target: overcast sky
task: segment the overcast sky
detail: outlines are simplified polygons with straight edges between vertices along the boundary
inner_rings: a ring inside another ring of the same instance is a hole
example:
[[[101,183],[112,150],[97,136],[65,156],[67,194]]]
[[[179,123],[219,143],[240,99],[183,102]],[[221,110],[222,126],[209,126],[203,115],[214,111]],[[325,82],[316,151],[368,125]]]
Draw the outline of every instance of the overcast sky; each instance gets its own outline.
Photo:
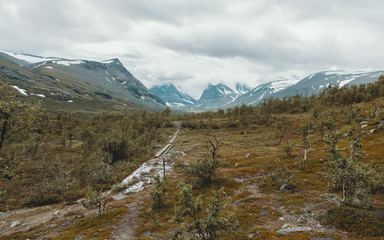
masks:
[[[148,87],[158,83],[172,82],[197,99],[209,82],[215,84],[221,82],[233,87],[237,82],[246,83],[253,87],[265,82],[282,79],[301,79],[313,72],[340,69],[352,70],[369,69],[384,69],[384,0],[209,0],[0,0],[0,50],[27,53],[43,56],[101,60],[119,58],[128,70]]]

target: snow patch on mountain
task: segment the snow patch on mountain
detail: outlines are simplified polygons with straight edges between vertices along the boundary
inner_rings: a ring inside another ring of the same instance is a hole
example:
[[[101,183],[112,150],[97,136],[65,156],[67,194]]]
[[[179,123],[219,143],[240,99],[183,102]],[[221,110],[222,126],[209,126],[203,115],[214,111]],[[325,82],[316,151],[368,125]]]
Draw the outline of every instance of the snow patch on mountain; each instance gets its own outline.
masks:
[[[28,96],[28,94],[27,94],[25,89],[22,89],[15,85],[11,85],[11,87],[15,89],[21,93],[23,95]]]
[[[341,81],[340,80],[339,87],[343,87],[344,86],[350,82],[356,79],[356,77],[352,77],[352,78]]]
[[[78,60],[61,60],[59,61],[55,61],[54,63],[62,65],[69,66],[75,64],[81,64],[85,62]]]
[[[47,61],[55,59],[56,58],[48,58],[37,56],[27,54],[23,54],[6,51],[0,51],[2,53],[4,53],[8,55],[17,59],[25,61],[29,63],[37,63],[45,61]]]
[[[279,81],[271,82],[271,88],[274,94],[275,93],[276,93],[293,85],[297,83],[299,81],[297,80],[283,80]]]

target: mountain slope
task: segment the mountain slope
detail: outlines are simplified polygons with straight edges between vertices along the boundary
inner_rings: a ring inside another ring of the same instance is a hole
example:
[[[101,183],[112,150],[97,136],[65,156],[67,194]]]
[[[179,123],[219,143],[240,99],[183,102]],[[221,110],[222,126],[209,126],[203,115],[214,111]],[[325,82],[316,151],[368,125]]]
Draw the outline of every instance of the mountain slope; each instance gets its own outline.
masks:
[[[219,108],[226,108],[230,105],[229,104],[236,100],[236,99],[239,95],[239,94],[235,92],[230,88],[227,86],[223,84],[219,84],[215,85],[209,84],[207,88],[205,89],[200,98],[195,104],[193,108],[193,110],[215,110]]]
[[[249,85],[238,83],[236,85],[236,92],[241,95],[246,93],[250,90],[252,89],[248,86]]]
[[[311,74],[295,84],[273,95],[273,97],[282,98],[285,96],[292,96],[296,94],[308,95],[317,94],[323,91],[329,86],[336,86],[342,87],[346,85],[357,85],[369,83],[377,81],[378,77],[384,74],[384,71],[348,71],[341,70],[337,71],[324,71]]]
[[[232,107],[241,105],[246,104],[246,105],[251,104],[256,104],[272,96],[278,92],[296,83],[298,81],[288,80],[282,80],[280,81],[270,82],[260,85],[257,87],[248,91],[240,96],[232,103],[229,105]]]
[[[172,108],[177,108],[175,109],[184,108],[190,106],[192,106],[196,101],[195,99],[190,96],[179,91],[172,83],[167,83],[169,84],[158,85],[151,87],[150,90],[153,93],[167,103],[166,104],[166,105]]]
[[[153,94],[123,66],[117,58],[102,62],[83,60],[72,60],[57,58],[46,58],[30,55],[18,54],[7,52],[0,52],[0,71],[1,75],[6,81],[10,85],[16,86],[20,89],[24,89],[28,97],[33,97],[40,96],[43,106],[49,108],[53,109],[57,107],[64,110],[87,111],[97,111],[101,110],[112,111],[117,111],[127,108],[142,108],[156,110],[160,110],[165,107],[165,103],[158,97]]]
[[[357,85],[365,83],[369,83],[377,81],[378,77],[384,74],[384,71],[345,71],[341,70],[339,71],[324,71],[311,74],[300,81],[290,80],[285,80],[265,83],[260,85],[253,89],[238,97],[234,102],[228,105],[231,107],[247,104],[256,105],[268,98],[272,97],[277,98],[281,98],[297,94],[308,95],[317,94],[323,91],[329,86],[338,86],[342,87],[346,85]]]

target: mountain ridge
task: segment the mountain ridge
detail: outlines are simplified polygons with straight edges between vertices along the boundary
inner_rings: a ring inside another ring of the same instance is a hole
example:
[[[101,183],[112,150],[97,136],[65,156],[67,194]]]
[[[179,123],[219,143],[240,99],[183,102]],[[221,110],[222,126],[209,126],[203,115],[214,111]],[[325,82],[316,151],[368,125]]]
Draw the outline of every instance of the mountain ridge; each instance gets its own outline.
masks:
[[[181,109],[185,107],[192,106],[197,100],[186,94],[177,89],[172,83],[164,83],[166,84],[162,84],[151,86],[150,91],[162,99],[168,107],[178,108],[182,108]]]
[[[99,62],[91,60],[73,60],[61,58],[44,57],[6,52],[0,52],[0,71],[8,83],[26,91],[27,95],[30,96],[29,92],[45,96],[43,103],[47,107],[52,109],[56,103],[68,110],[73,109],[81,110],[83,106],[88,111],[98,111],[102,110],[113,111],[121,111],[122,109],[129,108],[159,110],[165,108],[165,102],[160,98],[152,93],[137,79],[126,69],[119,59],[115,58]],[[71,106],[66,106],[59,100],[66,101],[71,101]]]
[[[195,104],[184,109],[186,111],[208,111],[244,105],[256,105],[269,98],[282,98],[292,96],[296,94],[307,95],[317,94],[324,90],[329,86],[337,86],[341,87],[349,85],[357,85],[369,83],[377,81],[380,75],[384,75],[384,70],[360,70],[356,71],[338,70],[333,70],[331,71],[324,71],[312,73],[300,80],[291,80],[287,79],[274,81],[261,84],[252,89],[244,87],[238,83],[236,85],[236,90],[233,90],[224,84],[220,83],[215,85],[210,83],[208,85],[204,90],[200,98]]]

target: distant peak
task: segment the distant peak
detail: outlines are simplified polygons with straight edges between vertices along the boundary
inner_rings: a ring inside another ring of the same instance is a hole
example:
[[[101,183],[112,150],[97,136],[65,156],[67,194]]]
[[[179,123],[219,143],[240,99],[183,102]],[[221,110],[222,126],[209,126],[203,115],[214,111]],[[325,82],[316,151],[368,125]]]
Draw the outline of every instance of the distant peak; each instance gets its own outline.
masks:
[[[159,88],[166,87],[175,87],[173,86],[175,85],[170,82],[166,83],[162,83],[153,85],[153,89],[155,87]]]
[[[237,82],[236,85],[236,90],[239,94],[243,94],[247,92],[251,89],[249,86],[249,85],[242,83]]]
[[[113,64],[111,63],[115,64],[119,64],[122,65],[121,61],[117,58],[112,58],[114,59],[105,60],[100,63],[109,64]]]

